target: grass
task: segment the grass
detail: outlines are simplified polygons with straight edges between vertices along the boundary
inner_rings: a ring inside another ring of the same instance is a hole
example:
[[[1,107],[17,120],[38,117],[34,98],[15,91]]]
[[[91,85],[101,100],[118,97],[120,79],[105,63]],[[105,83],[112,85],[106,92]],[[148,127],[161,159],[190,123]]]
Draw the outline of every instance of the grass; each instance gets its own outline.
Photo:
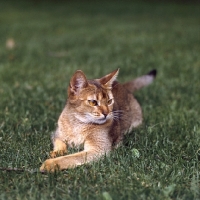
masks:
[[[200,115],[199,111],[200,103],[200,58],[200,30],[199,21],[200,17],[199,4],[154,3],[131,1],[122,2],[118,1],[90,1],[86,2],[76,1],[57,2],[53,1],[46,2],[34,1],[1,1],[0,6],[0,138],[0,167],[14,167],[32,170],[23,172],[15,171],[0,171],[0,199],[99,199],[103,200],[118,199],[200,199],[199,161],[200,157]],[[112,152],[110,156],[103,158],[98,162],[54,174],[40,174],[35,171],[48,156],[48,152],[52,149],[50,134],[55,130],[57,119],[66,101],[66,90],[71,76],[76,69],[81,69],[86,73],[88,78],[96,78],[102,76],[120,66],[119,81],[123,82],[148,72],[155,67],[159,71],[156,81],[150,86],[134,94],[142,105],[144,116],[144,122],[142,126],[126,136],[123,146]],[[15,49],[6,49],[5,45],[7,38],[13,38],[16,43]]]

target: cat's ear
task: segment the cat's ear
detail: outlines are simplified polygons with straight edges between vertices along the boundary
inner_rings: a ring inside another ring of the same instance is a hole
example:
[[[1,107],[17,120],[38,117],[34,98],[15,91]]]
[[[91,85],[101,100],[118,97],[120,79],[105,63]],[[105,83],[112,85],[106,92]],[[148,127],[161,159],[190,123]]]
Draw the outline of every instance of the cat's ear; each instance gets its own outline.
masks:
[[[80,90],[88,86],[88,83],[85,75],[81,70],[77,70],[73,76],[72,77],[70,81],[70,83],[69,88],[71,93],[75,94],[75,95],[79,93]]]
[[[112,85],[113,83],[116,79],[118,75],[119,71],[119,69],[116,69],[116,70],[103,77],[99,79],[99,81],[104,87],[108,89],[112,89]]]

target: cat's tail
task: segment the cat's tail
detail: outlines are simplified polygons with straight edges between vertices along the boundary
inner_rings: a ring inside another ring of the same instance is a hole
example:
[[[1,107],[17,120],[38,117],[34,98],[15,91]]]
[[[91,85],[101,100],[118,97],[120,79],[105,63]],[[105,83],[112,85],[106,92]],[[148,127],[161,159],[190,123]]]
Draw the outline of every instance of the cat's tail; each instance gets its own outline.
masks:
[[[155,69],[151,71],[147,74],[137,78],[129,82],[123,84],[123,85],[128,91],[132,93],[152,83],[156,76],[157,72]]]

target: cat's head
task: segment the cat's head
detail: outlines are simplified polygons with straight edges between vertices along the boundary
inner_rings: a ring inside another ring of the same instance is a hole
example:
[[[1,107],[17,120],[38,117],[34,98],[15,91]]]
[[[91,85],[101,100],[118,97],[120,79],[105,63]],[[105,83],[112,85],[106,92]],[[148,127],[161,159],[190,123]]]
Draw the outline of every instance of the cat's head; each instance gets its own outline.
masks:
[[[79,70],[75,72],[70,81],[68,89],[68,102],[71,109],[69,110],[73,110],[73,113],[69,113],[84,123],[88,123],[103,124],[107,122],[112,121],[114,116],[113,112],[114,98],[112,92],[112,87],[113,83],[116,79],[119,71],[118,69],[99,79],[88,80],[83,72]]]

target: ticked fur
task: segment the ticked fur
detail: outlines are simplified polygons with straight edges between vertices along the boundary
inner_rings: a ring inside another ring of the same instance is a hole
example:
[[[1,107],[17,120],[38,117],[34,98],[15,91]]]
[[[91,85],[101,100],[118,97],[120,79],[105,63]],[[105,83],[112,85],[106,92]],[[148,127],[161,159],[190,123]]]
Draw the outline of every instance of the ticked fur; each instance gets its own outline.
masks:
[[[42,171],[47,171],[52,172],[56,170],[61,170],[78,166],[88,162],[94,161],[111,151],[113,147],[117,146],[123,139],[124,134],[131,131],[135,127],[136,127],[142,123],[142,111],[139,104],[132,94],[135,91],[151,83],[156,75],[156,70],[151,71],[149,74],[142,76],[134,80],[124,84],[120,84],[116,79],[120,69],[118,69],[99,79],[88,80],[83,72],[78,69],[72,77],[68,89],[68,100],[58,120],[58,127],[52,137],[54,148],[50,155],[52,158],[46,160],[39,169]],[[67,147],[78,147],[83,144],[84,146],[84,150],[73,154],[67,155]]]

